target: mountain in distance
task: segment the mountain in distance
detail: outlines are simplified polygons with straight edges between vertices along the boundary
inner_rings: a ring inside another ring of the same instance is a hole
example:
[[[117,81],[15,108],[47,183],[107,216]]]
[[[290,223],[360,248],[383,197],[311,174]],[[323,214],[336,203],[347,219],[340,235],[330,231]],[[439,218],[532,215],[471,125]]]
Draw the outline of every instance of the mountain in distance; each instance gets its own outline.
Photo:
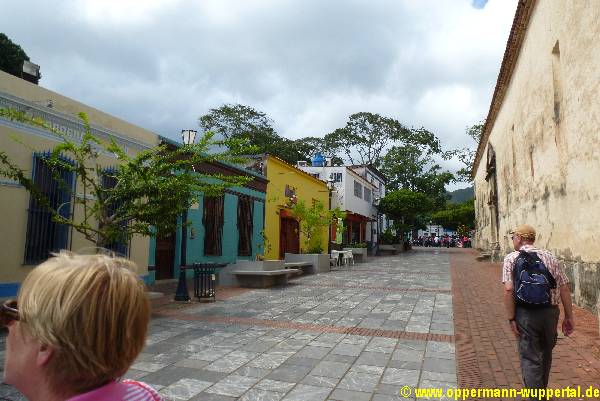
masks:
[[[470,199],[474,198],[474,188],[472,185],[471,187],[460,189],[450,192],[449,193],[451,197],[449,201],[451,203],[456,203],[454,204],[462,203]]]

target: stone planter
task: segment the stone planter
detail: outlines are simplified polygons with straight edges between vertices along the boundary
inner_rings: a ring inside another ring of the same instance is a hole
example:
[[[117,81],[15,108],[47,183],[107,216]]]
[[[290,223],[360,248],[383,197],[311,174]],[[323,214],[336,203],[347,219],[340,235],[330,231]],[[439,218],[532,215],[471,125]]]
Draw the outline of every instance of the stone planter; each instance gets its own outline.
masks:
[[[362,263],[367,261],[367,248],[356,248],[346,247],[342,249],[345,251],[350,250],[351,250],[353,255],[354,261],[356,263]]]
[[[404,246],[404,244],[400,243],[395,244],[391,245],[394,246],[396,249],[398,253],[404,252],[405,251]]]
[[[235,263],[231,263],[219,270],[218,279],[218,284],[224,286],[238,286],[241,284],[236,276],[231,274],[233,271],[270,271],[284,269],[284,262],[280,260],[248,261],[250,260],[239,260]]]
[[[285,253],[285,263],[304,262],[308,262],[312,263],[312,274],[326,272],[330,271],[330,254],[299,254]]]

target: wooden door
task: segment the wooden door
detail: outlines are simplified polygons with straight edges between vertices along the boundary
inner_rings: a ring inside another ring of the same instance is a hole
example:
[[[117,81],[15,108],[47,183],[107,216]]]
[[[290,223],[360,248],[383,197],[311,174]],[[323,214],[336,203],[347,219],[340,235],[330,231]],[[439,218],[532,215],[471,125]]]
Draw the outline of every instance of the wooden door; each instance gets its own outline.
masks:
[[[175,246],[175,240],[176,236],[175,233],[164,235],[157,235],[156,242],[155,262],[156,264],[156,278],[157,280],[174,278],[174,268]]]
[[[280,244],[280,259],[284,259],[284,253],[299,253],[300,250],[299,245],[299,224],[295,219],[291,218],[283,218],[282,216],[281,221]]]

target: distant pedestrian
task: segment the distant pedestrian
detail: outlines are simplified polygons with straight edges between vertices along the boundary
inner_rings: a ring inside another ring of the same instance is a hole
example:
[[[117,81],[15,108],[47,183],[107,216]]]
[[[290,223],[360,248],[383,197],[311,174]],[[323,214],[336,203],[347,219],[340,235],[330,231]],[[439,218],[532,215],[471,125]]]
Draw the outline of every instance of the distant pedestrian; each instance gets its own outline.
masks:
[[[121,380],[143,348],[150,318],[149,302],[144,285],[133,270],[136,266],[128,260],[100,255],[78,255],[62,253],[34,268],[23,282],[17,300],[8,302],[1,306],[2,324],[8,328],[9,333],[6,342],[4,381],[14,386],[31,401],[161,401],[162,397],[146,383],[130,380]]]
[[[567,276],[552,252],[534,247],[536,232],[534,228],[528,225],[520,225],[511,232],[511,237],[515,251],[505,257],[502,274],[502,281],[504,285],[504,300],[509,323],[513,332],[517,338],[524,384],[526,388],[539,389],[547,389],[552,359],[552,351],[556,343],[559,314],[559,300],[563,304],[565,315],[562,326],[563,333],[567,336],[573,332],[575,325],[573,316],[571,296]]]

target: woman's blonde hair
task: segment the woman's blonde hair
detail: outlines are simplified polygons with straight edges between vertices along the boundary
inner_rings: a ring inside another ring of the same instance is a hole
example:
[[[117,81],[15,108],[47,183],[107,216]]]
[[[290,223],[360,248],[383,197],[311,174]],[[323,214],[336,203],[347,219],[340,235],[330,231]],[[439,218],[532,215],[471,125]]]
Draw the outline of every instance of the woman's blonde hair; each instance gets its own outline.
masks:
[[[79,255],[61,252],[37,267],[26,277],[19,292],[18,301],[23,330],[28,334],[42,343],[51,346],[55,351],[47,366],[48,383],[57,390],[83,392],[88,391],[123,375],[134,361],[144,346],[150,316],[149,303],[143,282],[136,276],[134,263],[122,258],[114,258],[104,255]]]

